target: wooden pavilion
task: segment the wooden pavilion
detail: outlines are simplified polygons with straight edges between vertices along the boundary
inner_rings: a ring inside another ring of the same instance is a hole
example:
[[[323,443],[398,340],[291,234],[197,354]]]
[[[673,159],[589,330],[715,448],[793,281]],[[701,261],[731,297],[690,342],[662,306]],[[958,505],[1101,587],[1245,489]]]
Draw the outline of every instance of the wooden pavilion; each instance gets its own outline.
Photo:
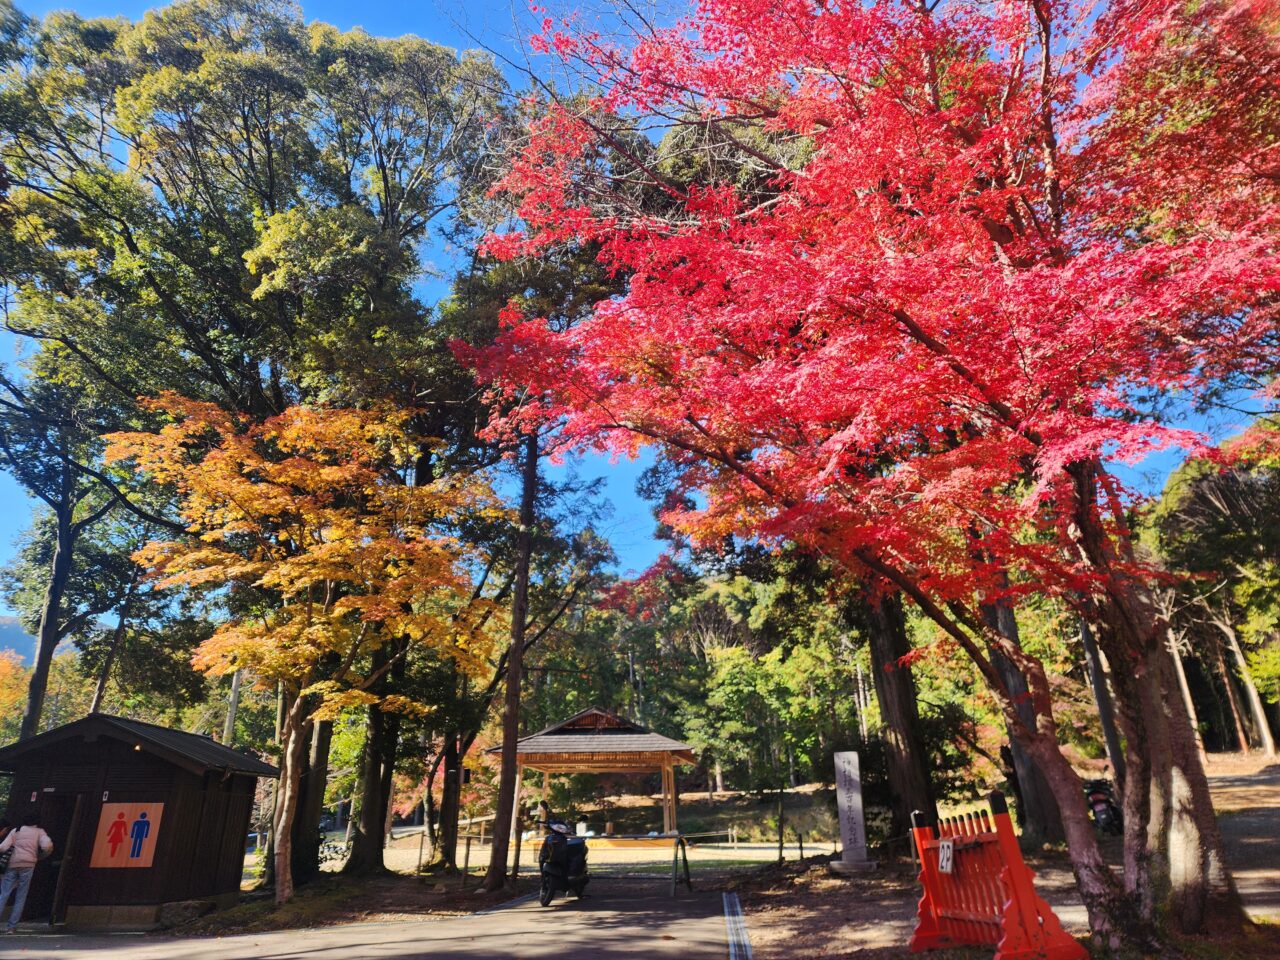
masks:
[[[517,749],[517,791],[525,769],[543,773],[543,792],[544,800],[550,775],[581,773],[660,773],[662,785],[663,831],[665,835],[678,834],[675,766],[696,764],[693,749],[688,745],[656,733],[632,721],[598,707],[592,707],[536,733],[519,739]],[[520,796],[516,794],[516,812],[520,809]]]

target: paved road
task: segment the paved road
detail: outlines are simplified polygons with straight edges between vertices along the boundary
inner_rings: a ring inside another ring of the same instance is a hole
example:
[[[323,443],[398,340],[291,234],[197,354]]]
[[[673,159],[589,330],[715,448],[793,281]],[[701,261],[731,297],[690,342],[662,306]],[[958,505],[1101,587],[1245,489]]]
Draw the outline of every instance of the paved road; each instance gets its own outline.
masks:
[[[362,924],[210,939],[130,935],[99,936],[21,935],[0,939],[0,957],[27,960],[388,960],[544,960],[611,960],[615,958],[669,958],[673,960],[725,960],[727,949],[723,902],[720,893],[684,893],[679,897],[606,892],[582,901],[559,900],[550,908],[541,908],[535,900],[468,917],[398,923]]]

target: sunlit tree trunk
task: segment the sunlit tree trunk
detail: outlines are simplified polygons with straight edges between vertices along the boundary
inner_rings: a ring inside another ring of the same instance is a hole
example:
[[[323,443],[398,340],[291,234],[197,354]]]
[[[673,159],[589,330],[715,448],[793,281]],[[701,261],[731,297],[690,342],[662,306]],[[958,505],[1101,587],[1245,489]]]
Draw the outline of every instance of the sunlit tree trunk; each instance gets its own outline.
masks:
[[[305,698],[294,695],[286,711],[283,725],[280,775],[274,811],[272,834],[274,841],[273,854],[275,901],[278,905],[288,902],[295,892],[292,869],[292,828],[298,806],[301,775],[309,733],[310,724],[306,720]]]
[[[1250,751],[1250,742],[1244,725],[1242,713],[1234,686],[1230,670],[1226,662],[1221,642],[1215,637],[1211,642],[1214,662],[1222,684],[1234,734],[1237,749],[1246,753]]]
[[[1217,618],[1215,622],[1223,634],[1234,659],[1262,750],[1267,757],[1276,756],[1276,747],[1263,704],[1234,628],[1225,618]]]
[[[294,846],[291,858],[295,885],[306,884],[319,875],[320,834],[319,825],[323,815],[325,790],[327,785],[329,757],[333,726],[332,720],[313,722],[309,752],[305,755],[299,791],[299,803],[295,818],[292,842]]]
[[[504,702],[501,770],[490,861],[484,883],[486,890],[500,890],[506,883],[506,869],[517,785],[517,742],[519,734],[520,689],[523,665],[534,516],[537,486],[538,443],[536,434],[530,433],[523,442],[522,485],[516,571],[512,607],[511,644],[508,659]]]
[[[1174,669],[1180,693],[1197,745],[1202,757],[1204,753],[1203,741],[1200,732],[1200,720],[1187,678],[1177,639],[1170,629],[1167,641],[1170,662]]]
[[[1087,622],[1081,618],[1079,622],[1081,642],[1084,652],[1086,669],[1099,713],[1099,719],[1107,752],[1117,787],[1123,792],[1126,776],[1125,757],[1116,725],[1115,708],[1107,683],[1107,678],[1100,653]]]
[[[1174,906],[1161,918],[1187,933],[1202,930],[1212,885],[1222,896],[1218,914],[1243,920],[1243,913],[1228,872],[1198,743],[1178,682],[1168,645],[1168,628],[1149,585],[1136,579],[1129,570],[1133,560],[1129,542],[1121,536],[1114,541],[1103,523],[1097,505],[1098,488],[1110,483],[1099,461],[1077,463],[1068,468],[1076,482],[1072,532],[1081,558],[1100,578],[1093,602],[1100,625],[1099,641],[1115,671],[1127,747],[1126,816],[1140,816],[1142,804],[1132,793],[1146,785],[1149,792],[1149,820],[1146,827],[1144,862],[1136,849],[1140,823],[1126,823],[1126,868],[1133,857],[1134,873],[1125,877],[1137,897],[1144,917],[1155,920],[1157,907]],[[1112,503],[1111,512],[1119,517],[1119,508]]]

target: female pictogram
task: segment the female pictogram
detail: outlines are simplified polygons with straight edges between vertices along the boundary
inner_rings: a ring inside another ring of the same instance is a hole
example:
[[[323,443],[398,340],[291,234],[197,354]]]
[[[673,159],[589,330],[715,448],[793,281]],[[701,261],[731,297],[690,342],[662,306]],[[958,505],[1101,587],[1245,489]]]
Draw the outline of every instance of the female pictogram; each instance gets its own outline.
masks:
[[[106,838],[109,849],[109,856],[114,859],[117,855],[120,846],[124,841],[128,831],[124,813],[120,812],[107,831]]]

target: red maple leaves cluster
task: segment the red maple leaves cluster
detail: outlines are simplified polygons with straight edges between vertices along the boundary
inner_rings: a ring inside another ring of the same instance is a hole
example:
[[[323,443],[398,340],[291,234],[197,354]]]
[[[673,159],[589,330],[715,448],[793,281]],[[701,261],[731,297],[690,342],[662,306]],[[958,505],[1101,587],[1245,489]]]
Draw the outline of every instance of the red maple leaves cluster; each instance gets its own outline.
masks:
[[[1027,576],[1020,582],[1077,590],[1084,572],[1064,554],[1058,499],[1076,495],[1066,465],[1101,457],[1136,459],[1171,442],[1195,447],[1199,438],[1146,415],[1142,400],[1153,392],[1205,390],[1225,376],[1273,364],[1277,258],[1274,138],[1240,119],[1251,110],[1274,127],[1273,73],[1244,55],[1275,44],[1264,4],[1202,5],[1192,14],[1168,4],[1133,4],[1094,18],[1064,4],[841,5],[710,1],[685,21],[618,49],[587,33],[547,44],[594,73],[604,91],[587,103],[550,105],[503,185],[520,198],[526,233],[492,239],[490,249],[507,257],[565,243],[599,243],[602,260],[631,278],[627,296],[600,304],[591,319],[564,333],[531,318],[514,328],[481,369],[486,379],[543,388],[570,441],[625,450],[650,439],[687,464],[686,482],[707,494],[707,506],[668,519],[707,539],[733,532],[806,541],[855,564],[866,550],[908,571],[941,598],[993,588],[975,551]],[[638,116],[712,132],[761,174],[749,184],[668,175],[618,133]],[[1253,46],[1237,52],[1199,21],[1225,17]],[[647,180],[660,199],[645,206],[627,195],[626,178]],[[1216,100],[1221,83],[1243,104]]]
[[[547,104],[501,187],[517,199],[524,229],[489,239],[489,253],[509,258],[566,246],[592,249],[628,286],[569,329],[533,316],[510,324],[498,345],[475,360],[495,392],[543,397],[507,417],[558,421],[563,443],[627,453],[652,443],[678,467],[690,497],[664,519],[704,543],[730,535],[803,544],[883,590],[902,591],[975,661],[1056,795],[1095,935],[1150,945],[1127,919],[1080,802],[1079,782],[1058,748],[1051,681],[1042,665],[982,614],[1029,592],[1058,593],[1094,623],[1112,665],[1131,771],[1125,793],[1127,841],[1138,851],[1147,836],[1188,838],[1200,861],[1179,860],[1174,915],[1187,930],[1199,927],[1219,846],[1206,781],[1177,689],[1149,577],[1125,520],[1129,499],[1106,465],[1176,443],[1196,450],[1202,439],[1161,419],[1165,403],[1267,384],[1279,366],[1280,33],[1275,5],[1263,0],[1122,0],[1108,7],[1054,0],[833,3],[828,0],[706,0],[670,28],[621,15],[635,35],[625,44],[548,19],[540,47],[583,74],[583,92]],[[1147,921],[1168,860],[1136,858],[1125,880]],[[1035,722],[1025,722],[993,661],[1000,654],[1026,677]]]

